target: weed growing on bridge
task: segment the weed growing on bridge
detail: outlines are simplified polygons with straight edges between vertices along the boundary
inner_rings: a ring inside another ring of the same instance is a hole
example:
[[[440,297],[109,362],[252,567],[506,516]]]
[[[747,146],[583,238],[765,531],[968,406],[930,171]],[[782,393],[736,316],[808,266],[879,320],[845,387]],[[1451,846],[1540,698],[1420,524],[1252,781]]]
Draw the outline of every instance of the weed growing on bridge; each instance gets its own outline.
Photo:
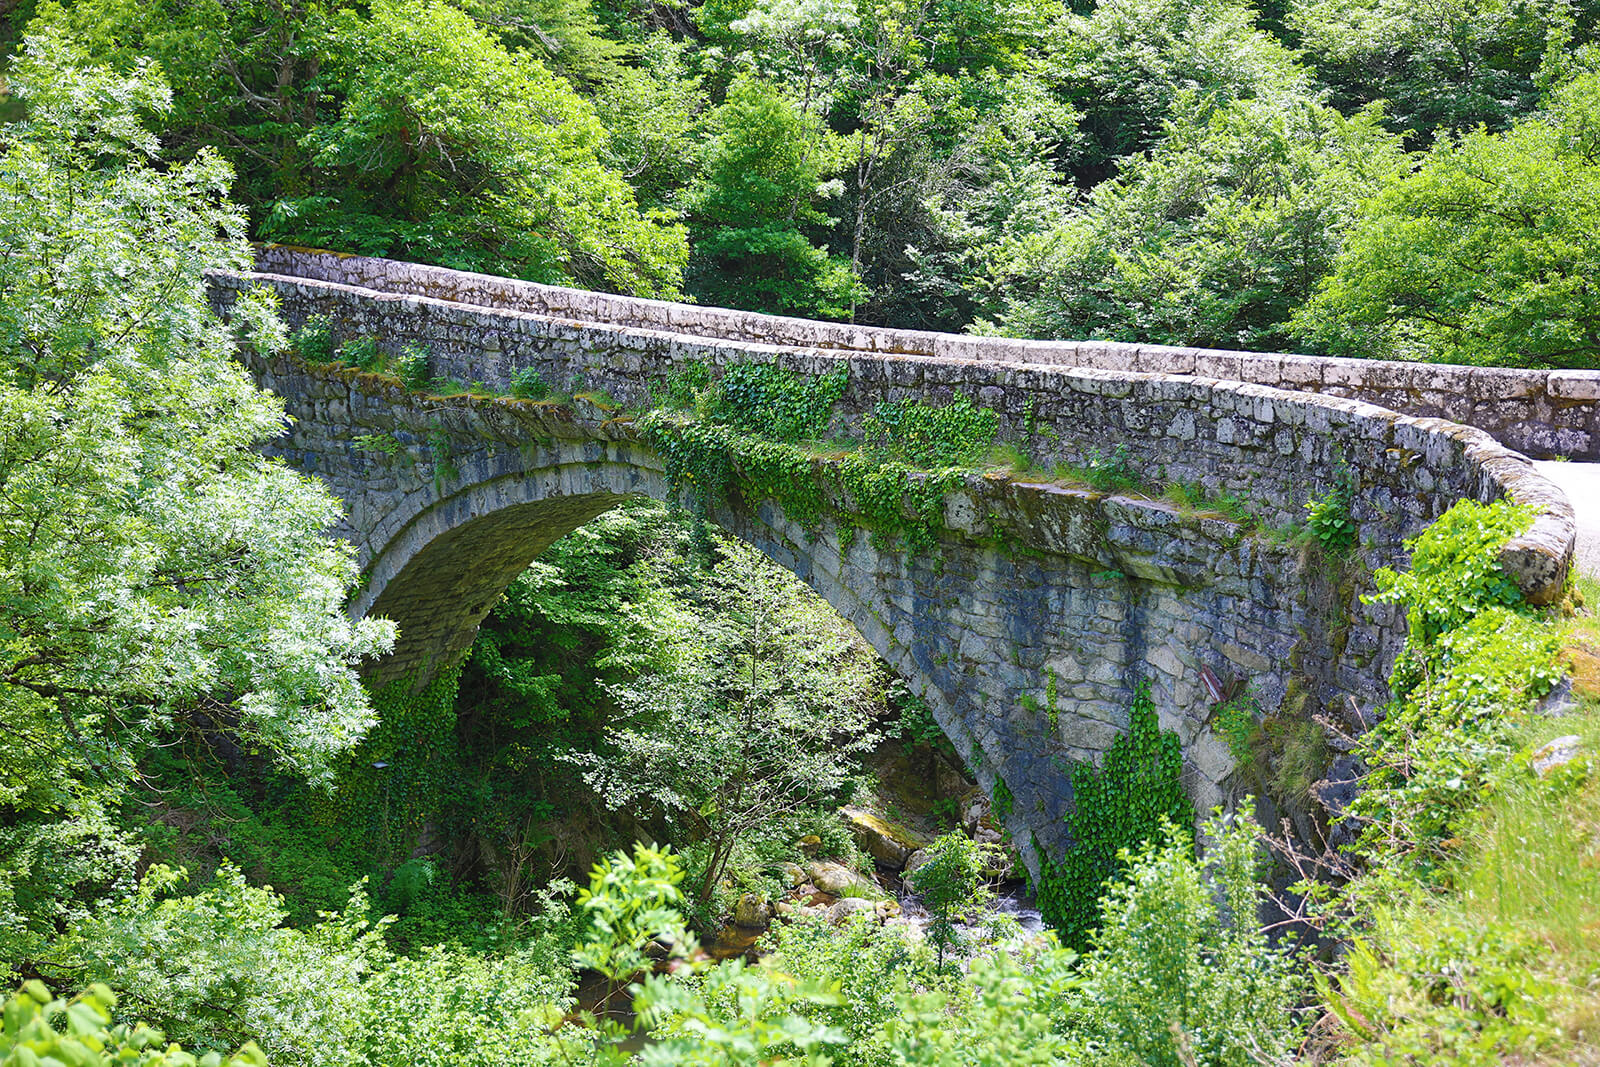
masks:
[[[1308,501],[1305,506],[1307,513],[1306,525],[1309,533],[1326,552],[1335,555],[1343,554],[1353,548],[1356,542],[1358,531],[1352,512],[1355,492],[1354,476],[1347,466],[1340,462],[1334,485],[1324,493]]]

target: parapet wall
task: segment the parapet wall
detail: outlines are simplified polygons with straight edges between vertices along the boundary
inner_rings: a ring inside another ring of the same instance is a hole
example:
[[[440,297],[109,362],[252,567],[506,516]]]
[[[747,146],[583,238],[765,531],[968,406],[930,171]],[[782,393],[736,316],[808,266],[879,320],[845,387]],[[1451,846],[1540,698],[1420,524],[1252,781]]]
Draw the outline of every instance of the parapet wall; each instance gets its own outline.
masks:
[[[1400,542],[1462,498],[1487,501],[1506,496],[1544,509],[1532,530],[1507,549],[1507,563],[1536,603],[1557,597],[1572,556],[1574,529],[1570,503],[1527,460],[1474,427],[1399,414],[1361,401],[1192,376],[1012,362],[767,345],[571,320],[304,278],[260,274],[218,278],[214,289],[221,304],[240,286],[262,282],[275,288],[291,323],[313,314],[328,316],[340,338],[371,336],[389,352],[414,343],[428,350],[434,375],[506,389],[517,370],[532,367],[558,389],[578,381],[628,407],[645,407],[652,391],[693,363],[719,368],[744,360],[774,361],[801,372],[825,374],[844,364],[850,372],[835,431],[844,434],[879,401],[909,398],[940,404],[962,394],[1001,415],[1001,438],[1016,443],[1043,470],[1057,463],[1080,465],[1121,452],[1152,483],[1184,482],[1239,498],[1269,526],[1299,521],[1309,498],[1327,490],[1345,469],[1354,475],[1358,489],[1354,516],[1385,563],[1398,560]]]
[[[1245,352],[1094,341],[1039,341],[866,327],[603,294],[396,261],[267,244],[258,251],[258,271],[354,285],[390,293],[419,295],[482,307],[530,312],[558,318],[784,347],[840,349],[881,354],[1056,365],[1213,378],[1360,400],[1411,415],[1443,418],[1477,427],[1505,445],[1536,458],[1566,457],[1600,462],[1600,372],[1531,370]]]

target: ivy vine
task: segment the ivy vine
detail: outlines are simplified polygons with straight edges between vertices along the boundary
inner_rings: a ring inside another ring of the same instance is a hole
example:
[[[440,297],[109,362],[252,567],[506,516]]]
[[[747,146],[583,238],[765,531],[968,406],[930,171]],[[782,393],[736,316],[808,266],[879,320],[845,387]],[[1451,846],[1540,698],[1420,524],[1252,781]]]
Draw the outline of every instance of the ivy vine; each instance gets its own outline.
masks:
[[[370,695],[378,723],[343,763],[333,790],[312,800],[319,821],[366,832],[380,856],[397,861],[409,852],[425,819],[442,809],[444,793],[458,784],[459,774],[453,754],[456,741],[456,698],[460,675],[460,665],[443,672],[426,686],[416,687],[410,677],[390,682]]]
[[[733,364],[715,381],[701,365],[692,366],[664,383],[662,398],[670,405],[648,413],[639,424],[644,439],[662,458],[669,483],[685,497],[698,521],[726,500],[735,486],[750,498],[775,500],[789,518],[813,533],[818,530],[832,491],[841,504],[841,540],[847,549],[858,527],[865,529],[876,548],[897,544],[913,556],[932,549],[943,525],[945,497],[993,445],[999,426],[998,415],[962,397],[939,408],[907,400],[881,402],[862,420],[863,441],[842,447],[824,441],[833,421],[833,412],[849,381],[846,367],[825,375],[807,375],[766,363]]]
[[[1182,783],[1182,751],[1177,734],[1161,729],[1147,683],[1137,689],[1130,711],[1129,729],[1106,751],[1100,764],[1079,763],[1070,770],[1075,804],[1065,817],[1072,843],[1059,861],[1044,860],[1037,893],[1040,910],[1068,946],[1084,950],[1098,921],[1100,899],[1109,883],[1120,875],[1126,866],[1123,850],[1137,851],[1145,842],[1163,840],[1167,822],[1193,837],[1193,811]]]

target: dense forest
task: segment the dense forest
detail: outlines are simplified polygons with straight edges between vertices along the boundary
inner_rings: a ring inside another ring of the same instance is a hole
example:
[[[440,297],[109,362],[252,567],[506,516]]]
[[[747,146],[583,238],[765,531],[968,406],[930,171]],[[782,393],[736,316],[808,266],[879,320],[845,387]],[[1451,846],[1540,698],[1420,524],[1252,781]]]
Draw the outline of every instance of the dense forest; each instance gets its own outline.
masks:
[[[247,266],[251,239],[320,246],[591,288],[866,323],[1040,337],[1089,337],[1513,366],[1600,367],[1600,7],[1590,0],[1291,0],[1258,8],[1236,0],[882,0],[472,0],[303,5],[267,0],[0,0],[7,68],[0,131],[0,961],[6,973],[0,1064],[836,1064],[843,1065],[1600,1063],[1600,930],[1594,880],[1600,788],[1600,586],[1574,576],[1562,605],[1534,609],[1500,570],[1499,550],[1533,521],[1528,507],[1460,503],[1409,544],[1410,568],[1368,574],[1373,597],[1403,606],[1410,629],[1381,719],[1358,738],[1260,713],[1242,696],[1219,719],[1249,787],[1295,813],[1334,749],[1359,758],[1363,785],[1319,853],[1248,815],[1193,812],[1148,695],[1130,695],[1129,728],[1098,766],[1075,769],[1074,845],[1027,886],[987,797],[916,695],[805,584],[684,508],[634,501],[558,540],[500,598],[465,661],[425,688],[363,686],[359,668],[394,642],[393,624],[344,614],[358,575],[353,549],[325,537],[341,506],[322,484],[261,455],[284,415],[234,358],[241,348],[360,362],[311,321],[291,332],[267,298],[245,297],[226,324],[210,310],[205,272]],[[775,385],[756,373],[678,383],[684,408],[776,440],[787,408],[736,399]],[[1360,567],[1359,547],[1314,507],[1300,528],[1272,532],[1331,570]],[[939,464],[964,450],[977,407],[902,411]],[[1556,732],[1579,739],[1553,771],[1533,755]],[[1571,688],[1559,730],[1531,710]],[[1017,900],[1036,902],[1046,929],[1017,922]]]

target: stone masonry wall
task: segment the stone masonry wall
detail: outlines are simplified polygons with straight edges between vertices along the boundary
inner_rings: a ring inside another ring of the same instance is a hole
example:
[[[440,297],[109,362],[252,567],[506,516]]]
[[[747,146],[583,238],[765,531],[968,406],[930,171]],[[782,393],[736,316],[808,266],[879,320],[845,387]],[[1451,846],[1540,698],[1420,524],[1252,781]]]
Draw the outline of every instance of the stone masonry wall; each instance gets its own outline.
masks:
[[[590,292],[369,257],[270,245],[258,252],[257,270],[502,309],[528,311],[553,317],[771,345],[1072,366],[1108,370],[1201,376],[1355,399],[1412,415],[1444,418],[1481,428],[1501,442],[1532,457],[1600,460],[1600,372],[1511,369],[1247,352],[1094,341],[1037,341],[855,326]]]
[[[1270,710],[1295,693],[1303,711],[1377,702],[1404,624],[1393,608],[1360,604],[1361,588],[1219,516],[1189,513],[1155,500],[1067,488],[1037,477],[973,476],[946,500],[946,529],[936,553],[914,560],[835,529],[801,530],[771,502],[734,499],[716,520],[804,578],[928,699],[937,719],[989,788],[1001,777],[1018,801],[1008,819],[1016,841],[1060,848],[1071,761],[1095,758],[1124,727],[1133,687],[1148,680],[1163,720],[1183,740],[1190,793],[1205,807],[1231,791],[1228,749],[1212,729],[1213,708],[1200,686],[1200,668],[1254,687]],[[1004,434],[1044,460],[1079,460],[1120,447],[1146,472],[1241,494],[1271,523],[1299,516],[1309,488],[1329,486],[1342,462],[1358,479],[1363,568],[1398,560],[1400,541],[1462,496],[1486,500],[1506,494],[1545,506],[1533,530],[1507,551],[1507,562],[1531,595],[1546,599],[1559,589],[1572,548],[1571,507],[1518,456],[1475,429],[1387,412],[1360,402],[1192,377],[761,345],[586,323],[326,282],[270,276],[215,278],[213,299],[224,313],[242,285],[271,284],[291,321],[327,314],[340,338],[374,336],[384,348],[426,345],[435,373],[503,387],[518,368],[533,366],[560,388],[579,378],[628,405],[643,406],[651,389],[693,360],[717,367],[753,358],[821,374],[847,364],[851,382],[840,408],[840,432],[880,399],[907,396],[937,402],[962,393],[1001,413]],[[372,674],[380,682],[422,675],[462,652],[498,594],[548,543],[629,496],[669,496],[658,459],[638,441],[631,422],[584,404],[415,396],[384,377],[253,357],[256,380],[283,396],[294,423],[276,452],[327,481],[350,510],[343,533],[358,547],[366,583],[352,610],[396,618],[402,646]]]

